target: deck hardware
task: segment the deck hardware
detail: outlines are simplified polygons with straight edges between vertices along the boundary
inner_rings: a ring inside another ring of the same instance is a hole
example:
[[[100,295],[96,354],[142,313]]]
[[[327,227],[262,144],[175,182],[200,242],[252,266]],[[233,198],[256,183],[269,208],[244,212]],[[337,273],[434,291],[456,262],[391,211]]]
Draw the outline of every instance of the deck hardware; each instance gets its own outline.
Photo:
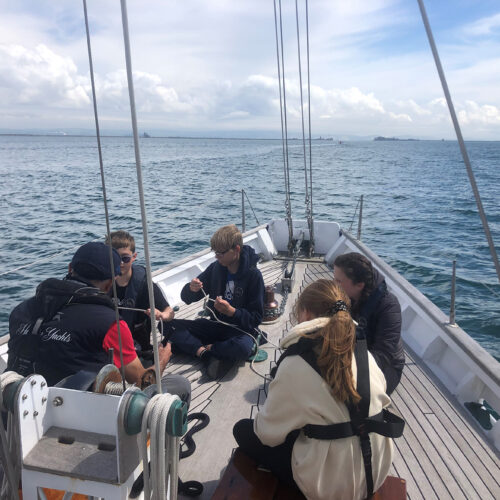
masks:
[[[28,414],[29,413],[28,410],[25,410],[23,413],[23,417],[26,417]]]
[[[54,398],[53,402],[53,406],[57,407],[63,405],[63,398],[59,396],[58,396]]]
[[[36,384],[36,380],[31,380],[31,386],[37,385]]]
[[[42,388],[46,386],[46,382],[42,381],[41,384],[41,386]]]
[[[26,400],[28,396],[25,394],[22,395],[22,400],[25,401]]]
[[[46,397],[42,397],[42,404],[44,404],[47,400],[47,398]]]
[[[34,418],[35,417],[38,416],[39,412],[35,410],[33,413]]]
[[[449,321],[448,326],[457,327],[455,320],[455,308],[456,274],[456,260],[453,260],[452,269],[451,297],[450,310]]]

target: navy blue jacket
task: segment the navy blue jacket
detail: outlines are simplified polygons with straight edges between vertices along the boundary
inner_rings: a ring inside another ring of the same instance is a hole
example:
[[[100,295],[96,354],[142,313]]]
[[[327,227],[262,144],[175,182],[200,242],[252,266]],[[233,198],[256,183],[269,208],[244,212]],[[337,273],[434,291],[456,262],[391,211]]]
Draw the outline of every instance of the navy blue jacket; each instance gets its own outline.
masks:
[[[102,346],[105,335],[116,319],[112,303],[108,296],[87,283],[71,280],[50,279],[41,283],[37,289],[36,296],[24,301],[13,309],[9,319],[9,329],[10,333],[8,359],[8,368],[25,375],[35,372],[44,376],[50,386],[62,379],[83,369],[97,371],[107,363],[107,355]],[[44,318],[36,335],[31,334],[38,318]]]
[[[218,319],[235,325],[250,333],[262,322],[265,291],[263,277],[256,265],[260,258],[251,247],[245,245],[241,248],[239,267],[234,279],[235,283],[234,295],[232,306],[236,308],[235,315],[230,318],[214,310],[213,303],[209,303],[209,307],[216,312]],[[226,286],[228,269],[215,261],[197,277],[203,284],[203,289],[214,301],[217,296],[223,296]],[[202,291],[192,293],[187,282],[181,292],[181,299],[188,304],[202,299],[204,295]]]

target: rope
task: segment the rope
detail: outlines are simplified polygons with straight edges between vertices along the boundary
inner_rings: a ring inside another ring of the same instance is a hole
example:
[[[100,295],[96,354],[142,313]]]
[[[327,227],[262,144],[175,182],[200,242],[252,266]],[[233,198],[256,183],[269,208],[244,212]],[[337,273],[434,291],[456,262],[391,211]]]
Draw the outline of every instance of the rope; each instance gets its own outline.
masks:
[[[286,96],[285,77],[283,59],[283,42],[282,23],[281,0],[279,0],[279,13],[280,37],[278,37],[278,22],[277,15],[276,0],[274,0],[274,10],[275,26],[276,44],[277,62],[280,104],[280,111],[283,157],[285,192],[285,203],[286,219],[288,227],[289,237],[288,246],[291,248],[293,237],[293,228],[291,208],[290,193],[289,166],[288,144],[287,125],[286,102]],[[280,48],[281,50],[281,61],[280,58]],[[280,62],[282,68],[280,70]]]
[[[171,436],[166,433],[166,423],[169,410],[173,401],[178,400],[178,396],[167,394],[156,394],[148,403],[143,415],[139,444],[141,459],[143,463],[144,495],[144,500],[164,500],[166,496],[166,482],[168,474],[170,486],[170,499],[174,500],[177,496],[177,484],[179,452],[179,438]],[[148,436],[150,443],[150,457],[151,471],[148,462],[148,455],[147,448]],[[165,459],[168,452],[168,460]]]
[[[83,0],[84,13],[90,73],[93,101],[94,116],[96,129],[96,136],[98,148],[98,152],[104,207],[106,225],[107,239],[109,243],[109,254],[113,293],[115,308],[115,319],[117,327],[120,361],[120,370],[123,386],[123,390],[125,390],[125,377],[123,357],[121,329],[120,324],[120,318],[116,304],[118,304],[115,278],[113,252],[111,245],[109,213],[107,203],[107,197],[105,180],[102,153],[98,115],[94,76],[93,64],[89,30],[87,8],[86,0]]]
[[[257,217],[250,200],[245,190],[243,190],[243,192],[250,206],[257,223],[257,225],[260,225],[260,223]]]
[[[469,179],[474,195],[486,237],[499,281],[500,281],[500,265],[484,210],[467,151],[458,121],[442,66],[424,5],[423,0],[418,0],[420,10],[437,69],[439,75],[454,127],[455,131]]]
[[[1,458],[4,474],[0,487],[0,498],[19,500],[18,488],[21,477],[21,461],[19,445],[19,435],[17,423],[17,405],[15,405],[13,413],[7,412],[7,432],[6,432],[2,421],[0,424],[0,435],[2,448]],[[15,372],[11,371],[7,371],[0,375],[0,408],[3,413],[7,411],[4,405],[3,400],[3,393],[6,387],[12,383],[23,379],[23,377]]]
[[[149,302],[151,311],[155,312],[155,305],[151,269],[149,249],[147,220],[143,186],[137,122],[132,71],[130,44],[129,38],[126,0],[121,0],[122,19],[124,39],[126,62],[127,75],[133,133],[136,164],[137,180],[141,210],[141,216],[144,244],[144,250],[149,298]],[[158,347],[158,337],[156,323],[152,320],[153,347],[158,394],[162,393],[161,384],[161,378]]]

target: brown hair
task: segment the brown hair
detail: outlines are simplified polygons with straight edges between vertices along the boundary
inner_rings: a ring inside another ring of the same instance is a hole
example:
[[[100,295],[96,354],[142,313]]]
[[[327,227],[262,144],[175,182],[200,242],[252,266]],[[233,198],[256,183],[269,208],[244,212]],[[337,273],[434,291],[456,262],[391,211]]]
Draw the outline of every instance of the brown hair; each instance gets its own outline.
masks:
[[[353,307],[353,312],[355,316],[363,303],[371,294],[374,288],[374,278],[373,267],[371,263],[366,257],[359,253],[355,252],[348,253],[337,256],[334,262],[334,266],[341,268],[346,277],[351,280],[354,284],[363,283],[365,284],[360,297]]]
[[[320,330],[308,335],[309,338],[322,338],[321,350],[317,361],[323,377],[331,388],[333,396],[342,402],[351,401],[356,404],[360,401],[360,397],[356,390],[352,369],[352,359],[355,343],[355,326],[349,312],[341,310],[333,313],[336,302],[343,301],[349,309],[350,300],[343,290],[332,281],[325,279],[319,279],[308,286],[298,298],[295,308],[296,315],[299,311],[308,311],[314,317],[330,317],[330,321]]]
[[[111,244],[114,249],[126,248],[129,247],[132,253],[135,253],[135,240],[133,236],[128,232],[123,230],[119,230],[110,233],[111,240]],[[107,236],[106,238],[106,244],[110,244]]]
[[[243,245],[243,241],[242,234],[234,224],[221,227],[215,232],[211,238],[210,242],[211,248],[215,251],[220,251],[222,252],[234,248],[237,244],[241,248]]]

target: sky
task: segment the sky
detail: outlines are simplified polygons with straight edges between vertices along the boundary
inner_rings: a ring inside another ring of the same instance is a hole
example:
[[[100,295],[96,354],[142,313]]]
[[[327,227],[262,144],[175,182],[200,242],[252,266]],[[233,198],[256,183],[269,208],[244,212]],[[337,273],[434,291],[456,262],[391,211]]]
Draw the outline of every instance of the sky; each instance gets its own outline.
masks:
[[[134,85],[139,129],[152,135],[280,137],[281,127],[273,0],[127,0]],[[313,137],[372,137],[376,135],[436,139],[454,139],[455,135],[416,0],[310,0],[308,14],[311,131]],[[0,132],[35,130],[68,131],[75,130],[95,130],[86,37],[82,1],[73,0],[0,0]],[[426,0],[426,8],[464,137],[470,140],[500,140],[500,2],[496,0]],[[118,0],[87,0],[100,127],[102,132],[131,131],[120,4]],[[302,122],[295,0],[282,0],[283,49],[288,130],[290,135],[301,135]],[[298,0],[303,99],[306,133],[308,112],[307,41],[304,0]]]

